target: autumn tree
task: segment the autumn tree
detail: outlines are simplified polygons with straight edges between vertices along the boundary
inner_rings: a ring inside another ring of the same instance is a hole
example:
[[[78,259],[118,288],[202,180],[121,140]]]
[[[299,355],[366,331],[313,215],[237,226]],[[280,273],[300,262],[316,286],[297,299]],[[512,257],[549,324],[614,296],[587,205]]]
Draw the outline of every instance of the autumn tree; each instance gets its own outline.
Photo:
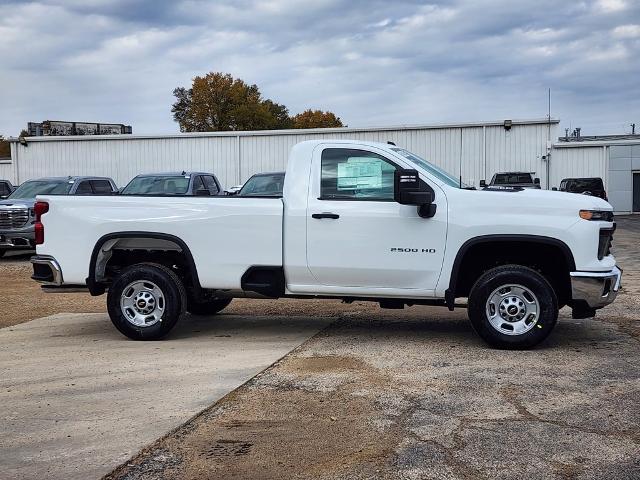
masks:
[[[342,127],[344,126],[340,118],[330,111],[314,110],[309,109],[292,117],[293,128],[299,129],[318,128],[323,128]]]
[[[188,89],[181,87],[175,89],[173,93],[177,100],[172,107],[173,119],[179,123],[181,132],[254,130],[277,128],[282,123],[283,118],[288,119],[288,112],[285,107],[268,100],[263,100],[257,86],[246,84],[242,79],[234,79],[230,74],[210,73],[202,77],[198,76],[193,79],[192,87]]]
[[[181,132],[224,131],[263,130],[272,130],[294,128],[309,128],[302,126],[297,127],[295,119],[301,115],[307,118],[307,112],[291,118],[286,106],[263,98],[257,86],[247,84],[243,80],[234,78],[229,74],[212,72],[202,77],[198,76],[194,78],[191,88],[178,87],[172,92],[176,99],[172,106],[173,119],[179,124]],[[339,119],[332,112],[310,111],[314,117],[304,120],[315,127],[330,126],[342,125]]]

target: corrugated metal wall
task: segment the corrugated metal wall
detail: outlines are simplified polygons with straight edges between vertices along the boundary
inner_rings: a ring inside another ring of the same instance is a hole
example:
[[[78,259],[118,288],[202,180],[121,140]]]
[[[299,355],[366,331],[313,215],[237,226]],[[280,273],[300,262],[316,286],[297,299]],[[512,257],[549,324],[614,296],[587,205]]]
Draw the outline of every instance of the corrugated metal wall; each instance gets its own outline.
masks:
[[[558,187],[562,179],[573,177],[599,177],[603,179],[606,188],[608,188],[607,153],[606,147],[596,145],[592,146],[568,147],[560,145],[555,145],[552,153],[550,182],[552,187]]]
[[[169,136],[155,138],[135,137],[33,139],[28,141],[28,147],[13,142],[14,158],[18,158],[18,176],[20,181],[45,176],[84,175],[103,175],[112,177],[120,185],[125,185],[135,174],[162,171],[199,170],[214,172],[226,187],[241,183],[254,173],[285,169],[290,148],[300,141],[314,139],[351,139],[384,142],[391,141],[433,162],[456,176],[460,175],[461,165],[463,182],[477,186],[482,178],[489,180],[494,172],[516,170],[535,171],[545,184],[544,164],[541,158],[546,153],[549,125],[543,121],[516,123],[508,131],[499,123],[378,129],[344,129],[325,131],[250,132]],[[550,138],[555,138],[557,122],[550,125]]]
[[[17,177],[15,173],[15,163],[10,160],[2,160],[0,163],[0,179],[8,180],[14,184],[17,182]]]

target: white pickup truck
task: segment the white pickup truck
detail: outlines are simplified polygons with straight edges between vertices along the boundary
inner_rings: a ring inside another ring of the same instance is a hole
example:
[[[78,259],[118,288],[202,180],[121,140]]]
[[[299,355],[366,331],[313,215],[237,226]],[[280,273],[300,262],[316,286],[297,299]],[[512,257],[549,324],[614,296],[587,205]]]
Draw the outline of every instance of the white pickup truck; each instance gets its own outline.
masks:
[[[319,298],[376,301],[384,308],[402,308],[406,305],[440,305],[453,309],[457,299],[467,299],[468,316],[477,333],[492,346],[503,348],[530,348],[547,337],[556,324],[559,307],[570,305],[575,318],[587,318],[616,298],[622,274],[609,250],[614,229],[612,206],[603,200],[591,196],[517,188],[474,190],[430,163],[395,145],[343,140],[320,140],[298,143],[290,153],[282,198],[249,196],[148,198],[144,196],[78,197],[45,195],[38,197],[36,227],[37,255],[33,258],[34,278],[50,291],[88,290],[93,296],[108,292],[108,311],[113,324],[127,337],[144,340],[161,338],[171,330],[184,312],[215,315],[237,297],[288,298]]]

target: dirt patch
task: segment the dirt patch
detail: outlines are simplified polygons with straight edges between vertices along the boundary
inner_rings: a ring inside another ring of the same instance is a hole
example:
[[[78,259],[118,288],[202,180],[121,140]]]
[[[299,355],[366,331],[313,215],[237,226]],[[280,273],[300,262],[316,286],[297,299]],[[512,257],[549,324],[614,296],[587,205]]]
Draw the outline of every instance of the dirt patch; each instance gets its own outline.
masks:
[[[380,411],[366,397],[353,394],[367,384],[372,368],[357,359],[341,356],[315,357],[294,357],[291,362],[283,362],[276,365],[175,433],[148,451],[151,457],[157,456],[152,452],[170,452],[170,459],[162,472],[156,467],[147,475],[147,456],[136,459],[106,478],[112,479],[137,478],[191,479],[210,478],[346,478],[356,463],[359,471],[369,477],[375,477],[381,470],[398,441],[392,430],[381,431],[372,427],[372,422],[380,417]],[[313,377],[336,371],[349,373],[348,387],[327,394],[292,386],[289,380],[292,371],[303,377]]]
[[[28,256],[21,257],[17,260],[10,258],[0,260],[0,328],[18,324],[31,320],[59,313],[96,313],[106,311],[106,297],[92,297],[88,294],[77,293],[73,294],[56,294],[44,293],[36,282],[30,278],[33,272],[31,265],[28,261]]]

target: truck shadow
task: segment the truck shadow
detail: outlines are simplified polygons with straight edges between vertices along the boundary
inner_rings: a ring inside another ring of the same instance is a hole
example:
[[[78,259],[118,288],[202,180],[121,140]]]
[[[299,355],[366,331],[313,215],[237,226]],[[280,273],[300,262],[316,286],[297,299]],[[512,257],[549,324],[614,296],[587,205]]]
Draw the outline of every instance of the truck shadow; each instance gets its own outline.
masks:
[[[356,347],[368,345],[372,342],[401,350],[405,345],[418,343],[425,348],[452,349],[463,347],[473,349],[490,349],[477,335],[463,312],[448,315],[417,317],[406,312],[389,316],[385,313],[337,317],[327,316],[283,315],[255,316],[232,314],[221,314],[213,316],[185,316],[165,339],[152,344],[168,344],[187,341],[204,342],[212,340],[243,339],[249,342],[259,342],[291,335],[302,335],[330,337],[340,344],[350,344]],[[604,348],[615,347],[617,343],[626,341],[626,335],[620,335],[615,326],[596,320],[575,320],[563,317],[547,340],[533,350],[559,349]],[[64,322],[64,328],[50,334],[50,338],[73,337],[82,342],[119,341],[127,342],[131,341],[117,331],[105,314],[59,314],[50,319],[55,323]],[[50,332],[50,326],[41,326]]]

